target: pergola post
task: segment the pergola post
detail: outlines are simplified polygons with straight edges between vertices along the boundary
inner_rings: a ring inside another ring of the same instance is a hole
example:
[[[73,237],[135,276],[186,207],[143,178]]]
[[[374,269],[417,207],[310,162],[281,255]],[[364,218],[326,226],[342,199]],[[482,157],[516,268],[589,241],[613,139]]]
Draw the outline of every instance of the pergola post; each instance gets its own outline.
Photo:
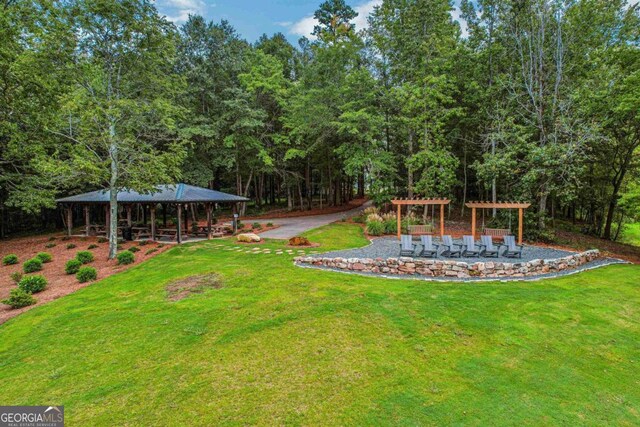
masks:
[[[72,232],[73,222],[73,217],[72,206],[73,205],[69,204],[66,209],[67,234],[69,236],[71,236]]]
[[[156,240],[156,204],[152,205],[150,209],[151,225],[151,240],[154,241]]]
[[[126,208],[126,212],[127,226],[130,227],[132,226],[132,206],[130,205],[126,205],[125,210]]]
[[[177,240],[178,244],[182,243],[182,206],[181,204],[177,204]]]
[[[401,206],[399,203],[397,206],[397,235],[399,241],[401,238]]]
[[[187,235],[188,237],[189,231],[189,217],[188,219],[189,213],[189,205],[187,204],[185,205],[184,214],[184,225],[185,235]]]
[[[212,239],[212,204],[207,202],[206,206],[207,218],[207,231],[208,239]]]
[[[472,216],[471,223],[472,229],[471,233],[475,240],[476,232],[476,208],[474,207],[472,207]]]
[[[441,204],[440,207],[440,233],[441,239],[444,235],[444,204]]]
[[[90,214],[89,207],[90,206],[86,205],[83,208],[84,213],[85,227],[85,232],[86,236],[90,236]]]
[[[519,208],[518,211],[518,244],[522,245],[523,235],[523,208]]]
[[[111,214],[109,205],[106,205],[105,208],[106,228],[105,227],[107,239],[110,235],[110,218]]]

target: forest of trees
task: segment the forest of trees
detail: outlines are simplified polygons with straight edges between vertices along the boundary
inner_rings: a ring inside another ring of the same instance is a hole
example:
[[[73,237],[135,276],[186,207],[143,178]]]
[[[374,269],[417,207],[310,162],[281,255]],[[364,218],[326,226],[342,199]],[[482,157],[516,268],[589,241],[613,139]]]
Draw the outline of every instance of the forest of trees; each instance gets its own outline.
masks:
[[[149,190],[155,184],[179,181],[249,196],[258,207],[282,203],[291,210],[338,204],[366,194],[380,204],[394,196],[451,197],[458,209],[468,200],[525,200],[533,203],[528,217],[543,231],[553,217],[583,222],[585,232],[614,239],[621,223],[640,216],[640,6],[621,0],[462,0],[461,9],[466,29],[451,17],[452,0],[385,0],[374,11],[365,30],[351,24],[357,13],[342,0],[329,0],[317,6],[314,36],[291,45],[283,34],[264,35],[252,44],[243,39],[228,21],[210,22],[195,15],[178,27],[160,16],[151,0],[1,0],[0,9],[0,207],[3,234],[23,229],[25,224],[42,225],[43,214],[55,207],[55,197],[100,188]]]

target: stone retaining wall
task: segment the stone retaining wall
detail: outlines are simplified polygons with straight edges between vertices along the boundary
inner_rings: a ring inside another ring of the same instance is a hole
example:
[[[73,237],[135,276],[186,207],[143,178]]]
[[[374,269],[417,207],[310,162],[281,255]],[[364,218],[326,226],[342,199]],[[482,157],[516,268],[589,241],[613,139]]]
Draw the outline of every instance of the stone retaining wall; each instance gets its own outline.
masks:
[[[312,257],[297,257],[293,259],[296,264],[307,264],[345,270],[383,274],[408,275],[414,275],[434,277],[469,278],[484,277],[489,278],[534,276],[542,274],[558,272],[575,268],[599,258],[602,254],[597,250],[589,250],[557,259],[545,260],[538,259],[525,262],[506,263],[489,261],[489,260],[472,263],[461,262],[453,260],[433,259],[418,259],[409,257],[391,258],[334,258]]]

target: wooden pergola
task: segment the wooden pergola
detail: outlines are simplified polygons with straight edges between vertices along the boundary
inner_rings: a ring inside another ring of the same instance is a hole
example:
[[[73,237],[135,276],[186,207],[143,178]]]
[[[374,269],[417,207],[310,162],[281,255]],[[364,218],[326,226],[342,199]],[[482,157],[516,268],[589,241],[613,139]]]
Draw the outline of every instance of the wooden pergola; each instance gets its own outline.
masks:
[[[391,200],[392,204],[397,206],[397,233],[398,239],[400,239],[402,230],[401,229],[401,207],[404,205],[408,206],[411,205],[440,205],[440,236],[444,236],[444,206],[449,204],[450,200],[446,198],[427,198],[423,199],[413,198],[402,198],[400,199],[395,199]]]
[[[518,209],[518,244],[522,244],[523,234],[523,210],[531,206],[531,203],[519,202],[499,202],[477,201],[465,203],[465,206],[472,209],[472,218],[471,222],[472,230],[472,235],[475,239],[476,231],[476,209],[480,208],[483,209],[487,208],[490,209],[496,208],[497,209]]]

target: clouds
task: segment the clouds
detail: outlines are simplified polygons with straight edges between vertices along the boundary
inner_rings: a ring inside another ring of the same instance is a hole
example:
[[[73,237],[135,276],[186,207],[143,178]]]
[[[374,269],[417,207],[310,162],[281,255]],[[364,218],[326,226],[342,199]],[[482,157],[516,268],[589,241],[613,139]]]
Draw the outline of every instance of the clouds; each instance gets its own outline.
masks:
[[[289,29],[289,34],[300,36],[305,36],[310,39],[316,39],[311,34],[317,22],[312,14],[294,22],[282,22],[276,24]],[[383,0],[369,0],[354,6],[354,10],[359,14],[353,21],[357,30],[368,29],[368,16],[374,11],[375,7],[381,4]],[[461,12],[459,6],[459,0],[455,2],[454,10],[451,13],[454,20],[457,20],[460,24],[462,35],[464,38],[468,35],[466,22],[460,16]]]
[[[178,24],[186,22],[189,15],[195,15],[197,14],[202,15],[206,12],[207,4],[202,0],[162,0],[160,2],[164,9],[168,11],[166,18],[171,21]],[[215,4],[210,4],[209,7],[215,7]]]

